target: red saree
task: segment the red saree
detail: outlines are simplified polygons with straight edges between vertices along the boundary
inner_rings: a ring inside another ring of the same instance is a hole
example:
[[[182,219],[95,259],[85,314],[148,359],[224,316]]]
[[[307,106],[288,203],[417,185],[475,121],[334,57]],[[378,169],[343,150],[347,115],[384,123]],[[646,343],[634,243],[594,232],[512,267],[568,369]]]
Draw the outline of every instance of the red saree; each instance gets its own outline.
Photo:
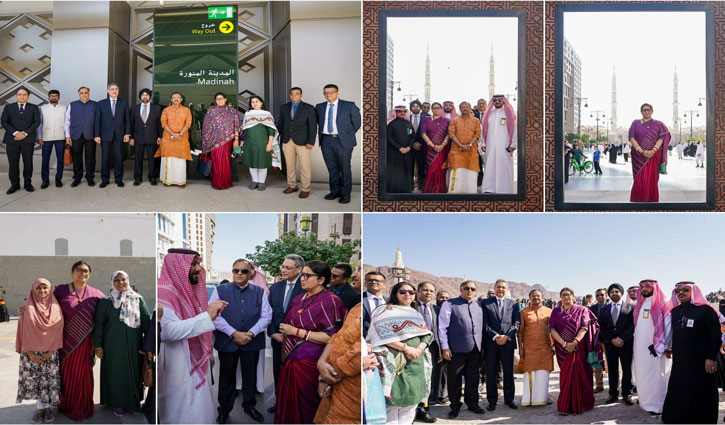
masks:
[[[670,133],[662,122],[655,120],[644,122],[638,119],[634,121],[630,127],[629,134],[630,139],[634,138],[643,150],[650,150],[655,147],[657,140],[662,139],[663,143],[652,158],[648,158],[633,149],[631,153],[634,182],[631,191],[630,202],[659,202],[659,196],[658,183],[661,164],[666,164],[668,144],[670,139]]]
[[[211,152],[211,157],[213,165],[211,172],[211,183],[212,187],[222,190],[232,187],[231,160],[231,152],[233,141],[233,139],[215,148]]]
[[[446,171],[443,166],[447,159],[451,144],[449,142],[441,152],[437,152],[429,146],[427,144],[423,146],[425,155],[426,165],[426,175],[423,193],[447,193],[446,180]],[[435,120],[430,117],[426,117],[421,124],[421,134],[426,134],[433,144],[437,146],[441,145],[444,141],[448,133],[449,120],[442,116]]]

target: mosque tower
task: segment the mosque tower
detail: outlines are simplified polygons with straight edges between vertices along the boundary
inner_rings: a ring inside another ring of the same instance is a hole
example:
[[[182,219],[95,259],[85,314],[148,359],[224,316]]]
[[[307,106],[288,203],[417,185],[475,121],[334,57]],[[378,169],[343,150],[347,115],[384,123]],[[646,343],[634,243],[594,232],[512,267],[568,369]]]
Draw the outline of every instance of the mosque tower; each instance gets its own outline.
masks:
[[[616,68],[613,67],[612,81],[611,96],[611,111],[610,115],[612,123],[611,124],[611,128],[616,134],[617,130],[617,97],[616,74]]]
[[[679,95],[678,80],[676,66],[675,64],[675,71],[673,81],[673,112],[672,131],[675,131],[676,126],[680,123],[678,121],[679,119],[679,101],[678,99]]]
[[[427,48],[425,64],[425,77],[424,98],[424,102],[430,102],[430,91],[431,87],[430,80],[430,64],[429,47],[427,44]]]
[[[489,99],[490,99],[496,94],[495,91],[495,87],[494,78],[495,74],[494,67],[494,63],[493,48],[491,44],[490,64],[489,81]]]
[[[398,283],[402,281],[407,281],[409,274],[403,263],[402,254],[398,246],[395,256],[395,260],[393,264],[391,269],[393,276],[394,282]]]

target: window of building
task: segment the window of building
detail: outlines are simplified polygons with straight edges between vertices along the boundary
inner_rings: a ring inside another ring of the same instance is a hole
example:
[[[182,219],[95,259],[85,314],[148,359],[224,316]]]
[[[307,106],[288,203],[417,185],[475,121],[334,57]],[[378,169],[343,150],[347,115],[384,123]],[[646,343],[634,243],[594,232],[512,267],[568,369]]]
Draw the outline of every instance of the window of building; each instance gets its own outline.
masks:
[[[68,254],[68,240],[64,238],[59,238],[55,239],[55,249],[54,247],[55,252],[54,256],[67,256]]]
[[[343,229],[342,231],[343,235],[351,235],[352,233],[353,221],[353,214],[347,213],[343,215]]]
[[[318,233],[319,221],[319,214],[312,214],[312,222],[311,231],[316,234]]]
[[[132,256],[132,248],[133,244],[131,240],[127,239],[124,239],[120,241],[120,256]]]

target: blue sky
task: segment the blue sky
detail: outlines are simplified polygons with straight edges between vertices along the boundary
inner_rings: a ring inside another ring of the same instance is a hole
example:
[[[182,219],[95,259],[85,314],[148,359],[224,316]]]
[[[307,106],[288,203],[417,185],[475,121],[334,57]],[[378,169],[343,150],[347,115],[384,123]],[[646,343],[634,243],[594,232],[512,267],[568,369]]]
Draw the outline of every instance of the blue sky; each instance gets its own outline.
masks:
[[[499,278],[531,284],[540,283],[554,292],[567,285],[577,292],[590,293],[617,281],[626,287],[634,285],[644,278],[657,279],[668,294],[679,280],[693,280],[705,293],[725,286],[725,274],[722,267],[725,260],[725,214],[665,214],[628,213],[586,214],[517,214],[513,213],[457,214],[365,214],[363,222],[363,260],[366,265],[391,266],[398,244],[406,267],[442,276],[467,278],[491,283]]]
[[[267,240],[278,239],[278,214],[228,214],[216,213],[216,230],[214,240],[213,262],[212,266],[216,269],[222,271],[231,271],[233,261],[247,256],[247,254],[254,253],[256,245],[261,245]]]

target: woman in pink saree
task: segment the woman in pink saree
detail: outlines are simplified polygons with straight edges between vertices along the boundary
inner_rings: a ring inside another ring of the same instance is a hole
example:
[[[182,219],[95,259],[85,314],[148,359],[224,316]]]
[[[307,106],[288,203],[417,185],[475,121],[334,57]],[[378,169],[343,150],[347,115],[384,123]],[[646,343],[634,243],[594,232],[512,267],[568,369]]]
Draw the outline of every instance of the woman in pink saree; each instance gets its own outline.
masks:
[[[424,150],[426,166],[426,175],[423,193],[446,193],[446,171],[442,167],[446,160],[450,149],[448,128],[450,120],[442,116],[442,105],[436,101],[431,107],[432,117],[426,117],[421,124],[421,136],[425,143]]]
[[[634,181],[631,191],[630,202],[659,202],[659,195],[658,186],[659,174],[666,174],[667,151],[670,138],[670,134],[665,124],[652,118],[653,108],[650,104],[646,103],[641,106],[642,119],[635,120],[631,125],[629,131],[629,140],[632,145],[631,155]]]
[[[569,288],[563,288],[560,292],[561,304],[553,309],[550,319],[551,336],[555,341],[555,348],[557,361],[560,368],[560,392],[557,402],[557,411],[566,414],[580,414],[594,407],[592,367],[602,368],[602,358],[601,345],[599,341],[599,326],[596,318],[589,308],[574,304],[574,291]]]

